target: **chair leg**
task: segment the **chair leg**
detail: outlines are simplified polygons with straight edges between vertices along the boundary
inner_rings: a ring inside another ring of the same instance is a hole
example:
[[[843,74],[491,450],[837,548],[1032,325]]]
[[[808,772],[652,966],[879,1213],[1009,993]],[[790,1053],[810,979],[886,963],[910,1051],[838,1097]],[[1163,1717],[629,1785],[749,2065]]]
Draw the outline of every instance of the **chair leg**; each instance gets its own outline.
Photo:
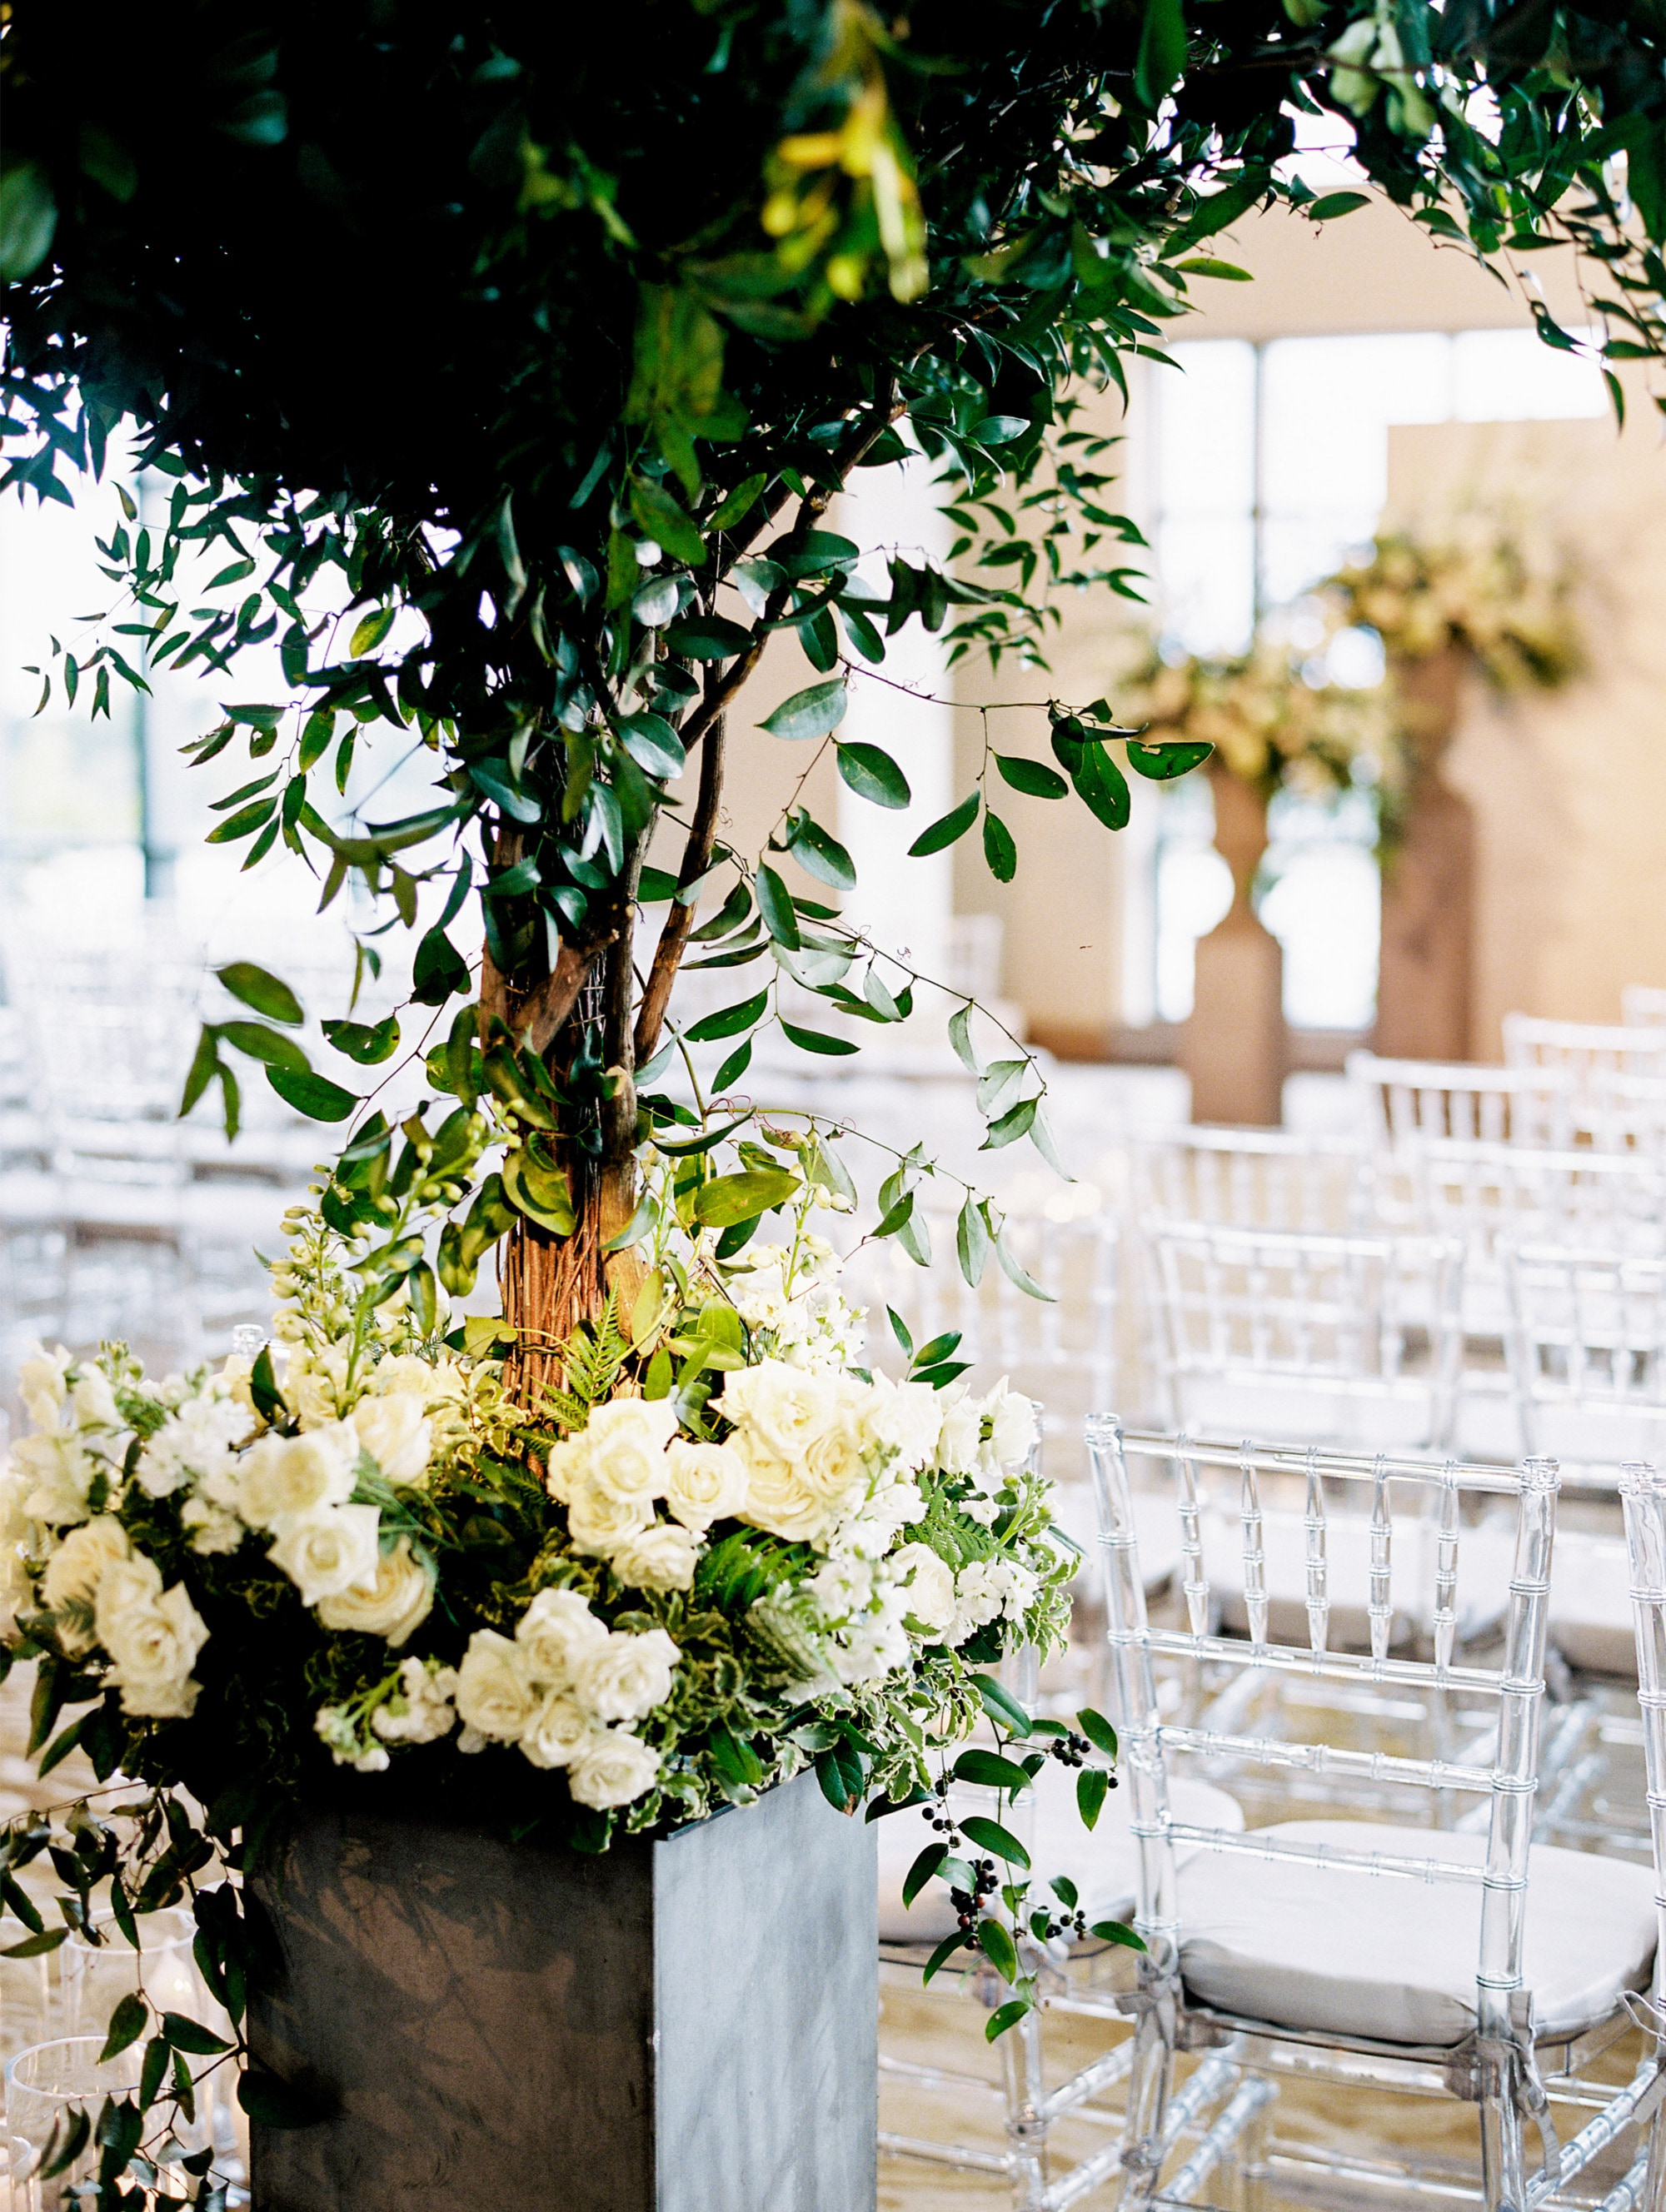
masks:
[[[1179,1990],[1170,1944],[1153,1943],[1153,1954],[1140,1961],[1140,2007],[1128,2093],[1122,2162],[1123,2172],[1117,2204],[1127,2208],[1147,2204],[1156,2192],[1164,2153],[1164,2124],[1171,2087]]]
[[[1014,2212],[1040,2212],[1045,2203],[1047,2126],[1038,2112],[1044,2090],[1038,2014],[1031,2010],[999,2039],[1006,2106],[1006,2130],[1011,2156]]]
[[[1637,2203],[1637,2212],[1666,2212],[1666,2104],[1657,2109],[1650,2124],[1647,2137],[1648,2157],[1642,2193]]]
[[[1522,2129],[1516,2076],[1516,2053],[1507,2043],[1482,2043],[1479,2054],[1482,2092],[1480,2102],[1483,2199],[1487,2212],[1520,2212],[1525,2200],[1525,2179]]]

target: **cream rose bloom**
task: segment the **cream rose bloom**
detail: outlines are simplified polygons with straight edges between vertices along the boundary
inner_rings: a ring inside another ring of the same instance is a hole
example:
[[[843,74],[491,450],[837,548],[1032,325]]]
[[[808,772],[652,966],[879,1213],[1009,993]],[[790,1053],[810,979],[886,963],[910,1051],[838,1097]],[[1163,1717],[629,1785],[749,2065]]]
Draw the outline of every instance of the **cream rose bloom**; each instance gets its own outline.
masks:
[[[950,1401],[944,1407],[935,1462],[939,1470],[949,1474],[965,1474],[976,1470],[981,1441],[981,1413],[978,1405],[965,1395],[964,1383],[951,1386],[952,1393],[940,1394]]]
[[[1037,1410],[1033,1400],[1011,1390],[1007,1378],[1002,1377],[982,1401],[982,1415],[991,1423],[991,1435],[982,1449],[985,1475],[992,1480],[1000,1473],[1021,1467],[1036,1443],[1040,1434]]]
[[[502,1741],[517,1741],[531,1723],[539,1701],[518,1644],[491,1630],[474,1632],[459,1671],[454,1702],[459,1717],[481,1736]]]
[[[310,1607],[360,1584],[373,1585],[378,1571],[380,1510],[368,1504],[331,1504],[313,1511],[283,1516],[278,1522],[278,1537],[267,1556],[295,1582],[303,1603]]]
[[[553,1690],[543,1698],[520,1737],[520,1748],[531,1763],[543,1769],[567,1767],[599,1732],[593,1718],[569,1692]]]
[[[316,1609],[323,1626],[336,1631],[351,1631],[382,1637],[392,1650],[404,1643],[430,1612],[434,1599],[434,1580],[431,1571],[414,1555],[409,1536],[401,1535],[392,1549],[380,1553],[373,1578],[321,1600]]]
[[[563,1505],[570,1503],[575,1489],[583,1484],[587,1472],[587,1451],[581,1439],[575,1438],[560,1442],[550,1448],[546,1461],[545,1487],[551,1498]]]
[[[596,1408],[580,1440],[585,1448],[586,1482],[590,1490],[612,1498],[653,1501],[664,1494],[668,1477],[666,1448],[676,1429],[676,1410],[668,1401],[623,1400]]]
[[[599,1487],[587,1477],[575,1491],[568,1506],[569,1537],[575,1551],[606,1558],[623,1543],[648,1526],[654,1516],[651,1499],[637,1495],[623,1495]]]
[[[550,1588],[538,1591],[516,1627],[515,1638],[532,1679],[549,1687],[567,1686],[581,1656],[605,1645],[610,1632],[591,1610],[587,1598],[575,1589]]]
[[[355,1484],[361,1439],[350,1422],[335,1422],[289,1438],[272,1436],[261,1438],[244,1457],[236,1492],[236,1506],[245,1520],[256,1528],[271,1528],[283,1519],[317,1513],[347,1502]]]
[[[111,1680],[121,1691],[124,1711],[136,1717],[187,1717],[193,1709],[200,1686],[190,1679],[191,1669],[208,1633],[181,1583],[162,1592],[161,1574],[150,1559],[137,1555],[109,1563],[100,1578],[95,1609],[98,1639],[115,1663]]]
[[[806,1449],[800,1464],[801,1476],[807,1486],[835,1509],[846,1504],[866,1486],[867,1472],[862,1455],[864,1441],[860,1413],[855,1404],[848,1401],[839,1405],[831,1421]]]
[[[896,1385],[887,1376],[877,1375],[862,1410],[865,1436],[873,1445],[895,1450],[897,1464],[912,1473],[930,1465],[936,1453],[943,1413],[939,1395],[929,1384],[915,1382]]]
[[[86,1607],[89,1618],[100,1579],[111,1563],[131,1558],[131,1547],[124,1528],[112,1516],[100,1516],[71,1530],[51,1558],[42,1579],[41,1595],[46,1607],[57,1615],[71,1607]],[[70,1656],[90,1649],[94,1640],[88,1626],[59,1620],[58,1640]]]
[[[955,1577],[950,1567],[929,1545],[917,1541],[902,1547],[887,1562],[894,1578],[904,1586],[905,1612],[928,1630],[940,1633],[951,1627],[956,1614]]]
[[[748,1491],[739,1519],[790,1541],[813,1541],[826,1532],[831,1519],[825,1500],[812,1490],[795,1467],[756,1450],[743,1432],[738,1432],[738,1446],[748,1468]]]
[[[626,1722],[643,1717],[669,1697],[673,1671],[680,1657],[678,1648],[663,1629],[640,1634],[610,1632],[606,1644],[583,1655],[575,1669],[574,1691],[581,1704],[599,1719],[606,1722]]]
[[[629,1587],[662,1592],[690,1589],[701,1549],[698,1539],[687,1529],[672,1522],[657,1521],[613,1551],[609,1562],[617,1578]]]
[[[657,1777],[660,1763],[660,1753],[625,1731],[607,1729],[594,1735],[568,1771],[569,1793],[575,1802],[594,1809],[608,1809],[629,1803],[649,1788]]]
[[[426,1417],[423,1401],[413,1393],[399,1391],[363,1399],[354,1410],[350,1423],[362,1446],[376,1462],[383,1477],[390,1485],[409,1486],[423,1481],[432,1455],[433,1426]]]
[[[751,1432],[769,1455],[793,1463],[801,1460],[807,1449],[834,1422],[840,1410],[835,1389],[827,1376],[776,1360],[767,1360],[754,1366],[733,1371],[728,1376],[718,1407],[726,1419]]]
[[[55,1527],[82,1522],[90,1517],[87,1498],[100,1464],[88,1453],[76,1436],[63,1432],[48,1432],[26,1437],[13,1447],[13,1460],[29,1481],[23,1510],[33,1519]]]
[[[728,1445],[702,1442],[692,1443],[680,1438],[673,1441],[667,1450],[668,1476],[665,1497],[669,1512],[687,1529],[702,1534],[714,1521],[738,1516],[746,1499],[749,1480],[746,1462]]]

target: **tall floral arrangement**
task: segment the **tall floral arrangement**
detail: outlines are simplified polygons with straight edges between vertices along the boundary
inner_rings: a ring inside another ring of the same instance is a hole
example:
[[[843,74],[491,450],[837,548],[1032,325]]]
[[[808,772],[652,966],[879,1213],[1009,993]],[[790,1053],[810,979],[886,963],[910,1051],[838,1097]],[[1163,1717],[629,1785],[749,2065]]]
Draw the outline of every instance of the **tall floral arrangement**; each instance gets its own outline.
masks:
[[[1454,514],[1425,534],[1402,530],[1380,532],[1360,558],[1344,566],[1317,587],[1339,627],[1364,626],[1377,632],[1391,670],[1425,662],[1454,648],[1468,657],[1494,688],[1504,691],[1557,687],[1578,673],[1584,662],[1583,641],[1572,599],[1575,574],[1567,553],[1546,530],[1525,519],[1474,507]]]
[[[1117,712],[1129,721],[1146,724],[1146,736],[1160,742],[1213,746],[1219,767],[1269,799],[1281,787],[1317,793],[1351,788],[1361,781],[1376,785],[1387,799],[1397,790],[1402,770],[1383,696],[1377,687],[1351,687],[1313,677],[1310,660],[1274,635],[1263,635],[1245,653],[1236,656],[1170,658],[1154,648],[1116,695]]]

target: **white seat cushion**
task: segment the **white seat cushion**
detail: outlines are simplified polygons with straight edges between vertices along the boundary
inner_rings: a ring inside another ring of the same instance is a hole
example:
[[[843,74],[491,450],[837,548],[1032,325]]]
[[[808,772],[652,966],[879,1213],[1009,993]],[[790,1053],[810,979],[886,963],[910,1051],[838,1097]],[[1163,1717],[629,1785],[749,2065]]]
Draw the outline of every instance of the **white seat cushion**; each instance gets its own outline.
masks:
[[[1093,1831],[1085,1828],[1075,1804],[1076,1771],[1049,1759],[1032,1788],[1031,1804],[998,1807],[995,1792],[957,1785],[952,1808],[963,1816],[976,1813],[1000,1820],[1028,1849],[1038,1883],[1062,1875],[1074,1881],[1089,1922],[1127,1917],[1134,1908],[1137,1886],[1136,1846],[1130,1832],[1132,1792],[1125,1787],[1109,1792]],[[957,1923],[947,1890],[941,1882],[931,1881],[909,1909],[902,1905],[902,1887],[920,1850],[943,1838],[927,1826],[927,1808],[913,1808],[879,1820],[879,1935],[881,1942],[935,1944],[954,1930]],[[1170,1784],[1172,1817],[1183,1823],[1242,1830],[1244,1817],[1235,1799],[1208,1784],[1182,1778]]]
[[[1192,1997],[1221,2010],[1288,2027],[1412,2045],[1448,2047],[1474,2032],[1481,1892],[1478,1884],[1420,1881],[1213,1851],[1198,1854],[1180,1873],[1181,1970]],[[1535,2031],[1541,2037],[1577,2033],[1612,2015],[1622,1990],[1645,1986],[1657,1941],[1651,1870],[1546,1845],[1530,1852],[1523,1978],[1533,1996]],[[1325,1844],[1334,1850],[1485,1863],[1486,1838],[1361,1822],[1306,1821],[1280,1824],[1263,1832],[1271,1838]]]
[[[1558,1531],[1554,1547],[1548,1618],[1550,1639],[1572,1666],[1595,1673],[1636,1678],[1636,1650],[1626,1547],[1623,1538],[1564,1528]]]

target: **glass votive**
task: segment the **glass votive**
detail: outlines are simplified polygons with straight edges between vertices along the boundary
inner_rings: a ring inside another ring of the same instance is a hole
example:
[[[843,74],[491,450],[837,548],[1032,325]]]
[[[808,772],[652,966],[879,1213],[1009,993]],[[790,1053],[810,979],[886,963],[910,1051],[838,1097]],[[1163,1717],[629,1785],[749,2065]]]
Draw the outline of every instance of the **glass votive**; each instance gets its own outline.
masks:
[[[139,1990],[149,1999],[154,2013],[171,2011],[195,2019],[216,2033],[224,2033],[223,2017],[209,1997],[192,1954],[197,1924],[190,1909],[176,1906],[136,1917],[142,1948],[136,1951],[112,1919],[94,1922],[101,1941],[94,1944],[84,1934],[74,1934],[59,1948],[62,2032],[66,2036],[105,2036],[117,2005],[125,1995]]]
[[[143,2061],[143,2045],[135,2045],[106,2063],[100,2063],[102,2036],[61,2039],[33,2046],[13,2057],[5,2068],[6,2127],[9,2139],[13,2212],[70,2212],[82,2203],[96,2183],[100,2151],[90,2135],[82,2150],[64,2171],[43,2177],[40,2172],[50,2148],[55,2158],[76,2108],[83,2111],[94,2130],[105,2098],[137,2094]]]

